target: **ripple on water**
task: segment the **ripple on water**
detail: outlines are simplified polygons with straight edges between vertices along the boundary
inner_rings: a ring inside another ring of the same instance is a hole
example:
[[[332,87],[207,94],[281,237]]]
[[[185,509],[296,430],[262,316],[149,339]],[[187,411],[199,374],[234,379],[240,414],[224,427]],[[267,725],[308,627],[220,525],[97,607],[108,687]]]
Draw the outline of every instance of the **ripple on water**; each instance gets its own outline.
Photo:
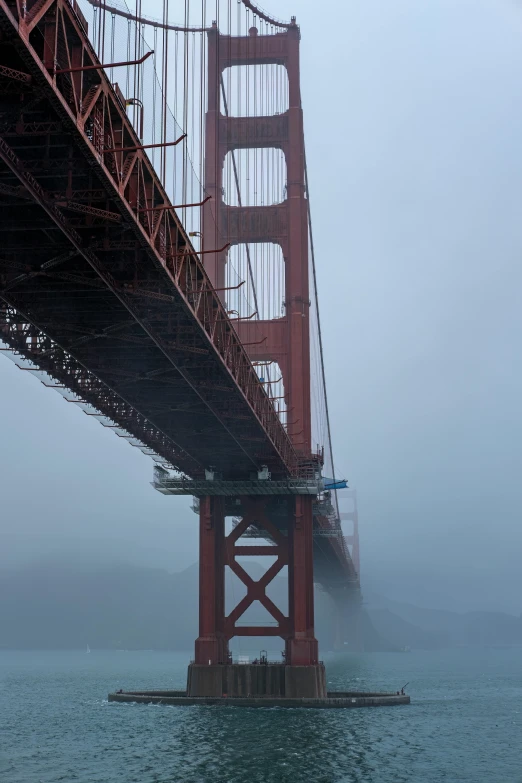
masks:
[[[522,680],[520,652],[507,650],[459,651],[397,655],[335,656],[327,660],[328,679],[333,689],[396,688],[409,679],[413,703],[408,707],[352,710],[246,709],[230,707],[176,707],[108,703],[106,693],[121,687],[183,687],[189,654],[93,652],[87,659],[81,652],[0,652],[0,732],[3,738],[0,753],[0,780],[10,783],[55,783],[60,780],[87,783],[305,783],[441,783],[519,783],[522,779],[520,755]]]

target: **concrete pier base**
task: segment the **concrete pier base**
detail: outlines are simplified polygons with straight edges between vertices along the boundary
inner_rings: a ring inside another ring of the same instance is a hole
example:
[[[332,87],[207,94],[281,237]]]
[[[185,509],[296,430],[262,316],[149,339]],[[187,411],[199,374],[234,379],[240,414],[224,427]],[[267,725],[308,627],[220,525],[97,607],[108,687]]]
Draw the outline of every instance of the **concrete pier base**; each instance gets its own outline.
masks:
[[[265,663],[267,664],[228,664],[206,665],[191,663],[188,668],[187,685],[187,696],[197,698],[207,697],[216,698],[222,697],[231,698],[257,697],[290,698],[306,698],[317,699],[326,697],[326,682],[324,664],[318,664],[305,666]]]
[[[172,706],[216,706],[225,707],[304,708],[327,709],[406,705],[410,703],[410,696],[384,692],[328,692],[325,698],[266,697],[196,697],[190,696],[184,691],[132,691],[112,693],[108,695],[109,702],[153,704],[160,704]]]
[[[150,691],[121,691],[109,694],[109,702],[160,704],[175,706],[209,705],[216,706],[269,707],[344,708],[404,705],[410,703],[410,697],[404,694],[385,692],[330,692],[326,690],[325,670],[323,664],[305,666],[265,663],[205,665],[193,663],[188,666],[187,691],[160,690]]]

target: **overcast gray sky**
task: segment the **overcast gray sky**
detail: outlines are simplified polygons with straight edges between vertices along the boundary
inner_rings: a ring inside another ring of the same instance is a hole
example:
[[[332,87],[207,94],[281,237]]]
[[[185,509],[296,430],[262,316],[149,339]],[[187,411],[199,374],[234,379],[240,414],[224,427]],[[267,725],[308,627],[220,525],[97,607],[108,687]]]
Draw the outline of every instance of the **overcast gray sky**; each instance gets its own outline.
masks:
[[[296,14],[302,31],[302,84],[308,161],[334,443],[338,468],[357,489],[359,499],[363,586],[420,604],[522,611],[520,557],[522,542],[521,306],[522,260],[522,5],[512,0],[342,0],[318,7],[308,0],[263,0],[281,18]],[[187,501],[165,498],[150,487],[152,465],[148,459],[0,355],[2,564],[65,551],[180,569],[197,559],[197,520]]]

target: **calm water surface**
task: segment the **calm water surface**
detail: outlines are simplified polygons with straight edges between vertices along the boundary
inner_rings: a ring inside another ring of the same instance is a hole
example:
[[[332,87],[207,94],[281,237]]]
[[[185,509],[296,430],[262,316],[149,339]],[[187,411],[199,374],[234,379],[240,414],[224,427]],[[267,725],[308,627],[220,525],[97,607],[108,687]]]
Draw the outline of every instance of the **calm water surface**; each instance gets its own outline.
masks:
[[[107,704],[107,692],[121,688],[183,687],[189,654],[144,652],[0,652],[0,782],[5,783],[54,783],[58,781],[89,783],[305,783],[398,782],[434,783],[460,781],[472,783],[522,783],[522,650],[478,650],[439,651],[431,653],[377,654],[327,657],[327,677],[332,689],[398,688],[408,680],[413,704],[404,707],[330,711],[199,707],[180,708],[157,706]]]

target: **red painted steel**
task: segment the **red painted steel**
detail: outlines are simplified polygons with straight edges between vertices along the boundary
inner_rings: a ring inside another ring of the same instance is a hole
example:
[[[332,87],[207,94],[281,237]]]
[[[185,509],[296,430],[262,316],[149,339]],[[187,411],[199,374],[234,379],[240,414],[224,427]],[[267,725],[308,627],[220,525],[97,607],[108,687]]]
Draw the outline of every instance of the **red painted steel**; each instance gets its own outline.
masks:
[[[282,532],[270,519],[270,500],[247,497],[241,498],[241,520],[229,535],[225,536],[224,518],[225,508],[222,498],[207,497],[200,500],[200,631],[195,647],[195,662],[201,664],[218,664],[227,662],[229,654],[228,643],[234,636],[279,636],[285,640],[285,659],[288,664],[305,665],[318,663],[318,645],[314,635],[313,594],[313,569],[312,506],[309,498],[297,497],[287,504],[288,532]],[[289,568],[289,609],[286,617],[266,594],[266,588],[285,566]],[[224,576],[227,565],[246,587],[246,595],[226,616]],[[260,557],[267,555],[277,558],[258,581],[253,580],[236,559],[247,556]],[[243,625],[238,622],[254,601],[258,601],[273,619],[273,624],[262,626]],[[238,541],[251,525],[271,538],[273,544],[265,546],[238,545]]]
[[[203,235],[206,245],[210,242],[217,247],[216,227],[233,244],[271,241],[280,244],[285,261],[286,276],[285,316],[271,321],[257,321],[247,325],[239,323],[236,328],[244,344],[264,346],[248,352],[251,358],[277,361],[282,371],[286,395],[303,432],[302,456],[310,456],[311,448],[310,360],[309,316],[310,300],[308,266],[308,220],[305,194],[304,139],[299,79],[299,28],[293,23],[286,32],[273,35],[235,37],[220,35],[215,25],[208,33],[208,109],[206,119],[205,190],[212,198],[203,211]],[[223,164],[227,153],[238,148],[257,148],[262,147],[281,147],[287,162],[287,197],[284,203],[268,207],[229,207],[223,200]],[[230,65],[252,65],[260,63],[277,63],[285,65],[288,74],[289,92],[289,110],[283,115],[263,117],[222,117],[220,110],[220,83],[223,70]],[[224,251],[206,255],[205,266],[215,289],[223,288],[227,255]]]
[[[184,134],[174,141],[142,145],[144,144],[122,147],[106,148],[103,150],[103,154],[112,154],[132,151],[175,146],[181,142],[182,140],[186,138],[186,134]],[[155,207],[147,209],[141,209],[138,211],[154,211]],[[178,208],[174,205],[167,207],[163,204],[162,208]]]
[[[0,67],[0,77],[24,99],[2,114],[0,127],[0,193],[9,198],[19,244],[4,248],[0,264],[0,338],[189,476],[203,477],[211,459],[222,459],[224,477],[246,479],[265,463],[275,476],[299,475],[317,468],[322,458],[312,453],[310,386],[310,296],[308,272],[308,215],[305,195],[304,140],[299,78],[299,31],[294,20],[276,35],[221,36],[215,24],[208,32],[208,94],[202,248],[196,253],[145,151],[154,145],[143,145],[127,116],[123,94],[111,84],[88,39],[86,22],[76,3],[63,0],[0,0],[0,36],[13,58]],[[225,537],[225,501],[218,497],[200,499],[200,630],[196,648],[196,663],[226,663],[229,641],[233,636],[279,635],[284,639],[288,664],[312,665],[319,659],[314,630],[314,558],[322,584],[354,585],[359,579],[342,538],[323,538],[324,546],[314,546],[313,529],[333,530],[332,515],[314,508],[315,498],[304,495],[287,501],[282,513],[265,500],[240,497],[242,521]],[[230,319],[219,294],[225,291],[226,252],[231,243],[278,242],[285,260],[285,315],[273,320]],[[276,147],[283,151],[287,166],[287,194],[283,203],[268,207],[227,207],[221,194],[225,154],[238,148]],[[289,108],[284,114],[270,117],[223,117],[219,111],[222,71],[230,65],[284,64],[289,79]],[[290,420],[284,428],[252,365],[258,361],[279,363]],[[247,596],[226,617],[223,575],[227,564],[246,586]],[[289,606],[286,617],[266,595],[266,586],[287,565]],[[237,557],[276,554],[276,562],[257,583],[238,564]],[[256,627],[237,623],[252,601],[259,601],[274,619],[274,626]],[[251,524],[264,533],[274,546],[240,546],[236,542]],[[59,297],[56,315],[39,306],[39,292]],[[33,229],[49,240],[36,247],[23,236]],[[203,424],[184,430],[189,414]],[[78,318],[81,296],[91,304]],[[122,360],[119,346],[127,341],[131,349]],[[141,385],[156,401],[132,391]],[[22,115],[37,104],[39,111],[26,120]],[[174,403],[182,392],[186,396],[178,409]]]
[[[287,428],[294,445],[303,460],[311,460],[310,346],[308,254],[308,216],[305,196],[304,139],[299,77],[299,31],[294,22],[284,33],[258,36],[256,28],[251,28],[249,36],[235,37],[220,35],[215,24],[208,34],[208,108],[206,120],[205,187],[213,201],[204,207],[203,238],[216,246],[215,224],[231,243],[268,241],[280,243],[285,261],[285,315],[273,321],[246,322],[238,319],[236,328],[251,358],[277,361],[281,369],[286,394],[272,399],[285,399],[294,416]],[[278,612],[279,632],[286,642],[286,659],[289,664],[309,665],[318,662],[318,648],[314,633],[313,560],[313,514],[311,497],[297,497],[293,514],[288,513],[286,522],[289,595],[289,617],[284,620]],[[223,167],[226,153],[237,148],[253,148],[278,146],[284,153],[287,166],[287,196],[284,204],[268,207],[230,207],[223,203]],[[220,86],[224,69],[231,65],[254,65],[261,63],[282,63],[287,69],[289,88],[289,109],[284,115],[269,117],[222,117],[220,110]],[[205,265],[213,285],[218,290],[224,286],[227,256],[224,251],[206,254]],[[263,580],[256,584],[242,572],[235,571],[247,586],[248,592],[238,611],[247,606],[254,596],[263,602],[264,592]],[[230,623],[226,624],[228,636],[247,633],[244,629],[233,628]],[[267,635],[267,627],[250,628],[248,635]],[[200,596],[201,604],[214,600],[212,592],[203,591]],[[265,514],[260,526],[266,530],[269,522]],[[248,513],[236,530],[246,528]],[[273,609],[265,605],[274,617]]]
[[[147,212],[156,210],[160,211],[164,209],[182,209],[194,207],[200,207],[212,198],[208,196],[200,202],[191,203],[187,204],[171,205],[160,205],[162,206],[144,208],[139,211],[143,212]]]
[[[63,69],[56,69],[55,74],[77,73],[92,70],[99,70],[117,67],[120,66],[129,66],[142,64],[147,59],[155,52],[149,51],[139,59],[128,61],[123,61],[112,63],[96,64],[92,64],[85,66],[76,66]]]
[[[208,664],[226,663],[228,657],[228,641],[225,634],[225,546],[224,505],[223,498],[215,497],[211,498],[207,497],[200,500],[200,534],[199,589],[200,593],[199,612],[199,635],[195,645],[195,663]]]
[[[79,63],[99,66],[99,62],[85,33],[85,23],[67,0],[49,0],[34,3],[27,9],[13,2],[0,0],[0,23],[27,64],[30,77],[37,79],[39,94],[55,106],[61,120],[38,124],[34,131],[39,134],[70,130],[75,145],[92,161],[126,224],[131,225],[137,240],[149,255],[151,266],[159,265],[171,288],[174,299],[180,297],[208,344],[207,350],[218,357],[232,384],[242,395],[275,452],[283,473],[292,474],[299,471],[299,462],[289,438],[256,374],[200,260],[173,208],[141,212],[141,208],[163,207],[169,200],[128,118],[117,94],[103,71],[98,68],[86,72],[54,74],[56,62],[69,68]],[[85,242],[66,215],[42,186],[26,161],[17,154],[7,141],[5,129],[0,136],[0,158],[34,201],[62,231],[67,239],[162,351],[169,359],[170,350],[139,314],[135,305],[137,295],[167,302],[168,296],[142,286],[126,285],[124,291],[105,267],[99,253]],[[37,27],[44,33],[42,53],[36,52],[30,35]],[[63,40],[63,30],[67,31],[68,45],[58,51],[59,42]],[[98,220],[112,219],[111,215],[97,212]],[[32,131],[26,126],[22,131],[15,125],[15,135]],[[177,362],[176,366],[188,381],[188,376]],[[85,204],[84,212],[98,208]]]
[[[288,562],[288,547],[286,537],[270,522],[262,502],[249,498],[243,500],[243,515],[241,521],[228,536],[226,542],[226,563],[247,588],[247,593],[226,619],[225,626],[228,639],[238,635],[266,635],[267,626],[257,629],[257,633],[252,634],[250,626],[245,633],[245,626],[238,626],[237,621],[251,604],[257,599],[277,623],[278,635],[284,638],[288,635],[288,620],[269,598],[266,594],[266,588]],[[261,579],[255,582],[237,561],[238,556],[258,556],[267,555],[276,556],[276,560],[267,570]],[[274,546],[251,546],[237,545],[238,540],[253,522],[264,529],[271,537],[274,542]]]

